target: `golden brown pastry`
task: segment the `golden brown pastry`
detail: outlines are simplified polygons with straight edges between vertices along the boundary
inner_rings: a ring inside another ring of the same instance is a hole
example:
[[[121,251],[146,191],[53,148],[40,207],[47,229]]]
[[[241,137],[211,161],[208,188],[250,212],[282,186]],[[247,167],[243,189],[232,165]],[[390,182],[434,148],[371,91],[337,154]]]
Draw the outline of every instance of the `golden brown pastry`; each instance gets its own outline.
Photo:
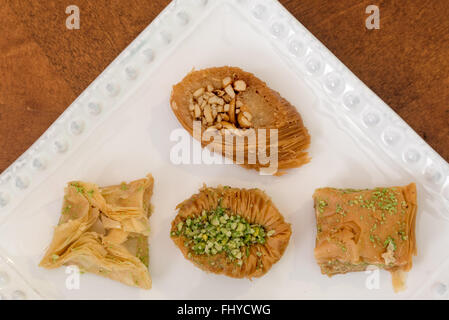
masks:
[[[250,278],[262,276],[281,258],[288,244],[291,234],[291,228],[266,194],[258,189],[242,189],[218,186],[218,188],[203,187],[198,193],[176,206],[179,211],[172,223],[171,237],[187,259],[203,270],[236,278]]]
[[[93,273],[119,281],[128,285],[147,289],[151,289],[151,278],[148,271],[148,234],[149,230],[148,219],[151,213],[150,199],[152,195],[154,181],[152,176],[148,174],[147,178],[134,181],[128,184],[124,183],[119,185],[101,188],[94,184],[78,181],[70,182],[66,188],[62,212],[59,223],[55,229],[53,239],[39,266],[51,269],[66,265],[76,265],[83,271]]]
[[[322,273],[331,276],[335,274],[356,271],[363,271],[370,265],[374,265],[392,272],[393,286],[396,291],[404,289],[405,285],[405,273],[412,268],[412,256],[416,255],[415,226],[415,221],[417,206],[416,185],[412,183],[402,187],[378,188],[371,190],[363,190],[324,188],[317,189],[313,195],[317,225],[317,233],[315,253],[315,257],[321,268]]]
[[[310,137],[300,115],[295,107],[255,76],[238,68],[225,66],[190,72],[182,81],[174,86],[170,101],[172,110],[184,128],[196,139],[201,141],[203,147],[208,147],[248,169],[263,170],[271,174],[281,175],[288,169],[298,167],[310,161],[306,150],[310,144]],[[194,136],[194,121],[200,121],[202,136]],[[277,144],[275,138],[270,139],[270,131],[258,129],[277,129]],[[272,164],[276,160],[276,170],[272,170]],[[221,136],[221,141],[216,141],[215,135]],[[277,148],[277,160],[271,158],[276,152]],[[238,152],[243,152],[242,158],[238,157]],[[203,136],[206,129],[210,136]],[[231,137],[226,141],[225,135]],[[240,140],[236,137],[247,137]]]

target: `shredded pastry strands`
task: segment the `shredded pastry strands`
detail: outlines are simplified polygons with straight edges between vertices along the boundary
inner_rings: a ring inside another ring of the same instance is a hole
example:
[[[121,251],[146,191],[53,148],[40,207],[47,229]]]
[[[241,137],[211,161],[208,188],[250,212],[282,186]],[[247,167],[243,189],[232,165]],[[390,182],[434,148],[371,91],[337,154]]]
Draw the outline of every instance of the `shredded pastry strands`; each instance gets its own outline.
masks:
[[[152,195],[154,180],[149,174],[146,178],[114,186],[100,188],[95,184],[78,181],[68,183],[65,192],[63,207],[58,225],[55,229],[53,239],[39,266],[49,269],[57,268],[63,265],[77,265],[81,271],[93,273],[130,285],[150,290],[152,284],[148,269],[149,261],[148,249],[149,217],[151,213],[150,199]]]
[[[236,278],[250,278],[262,276],[281,258],[288,244],[291,234],[291,227],[289,223],[285,222],[283,217],[266,194],[258,189],[242,189],[226,187],[209,188],[205,186],[198,193],[176,206],[179,211],[172,223],[171,234],[172,239],[186,258],[203,270]]]
[[[412,267],[412,258],[417,252],[415,236],[415,222],[417,207],[416,185],[412,183],[404,187],[378,188],[371,190],[363,190],[324,188],[317,189],[313,195],[317,225],[317,234],[315,252],[315,257],[321,268],[322,273],[331,276],[335,274],[366,270],[370,264],[391,271],[393,286],[396,292],[405,289],[405,275]]]

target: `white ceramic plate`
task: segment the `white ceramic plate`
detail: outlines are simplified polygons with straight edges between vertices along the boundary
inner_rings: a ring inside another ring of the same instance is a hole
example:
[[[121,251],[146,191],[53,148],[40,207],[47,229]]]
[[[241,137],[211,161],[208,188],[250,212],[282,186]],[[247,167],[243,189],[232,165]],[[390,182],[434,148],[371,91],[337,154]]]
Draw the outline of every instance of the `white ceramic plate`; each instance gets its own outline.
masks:
[[[447,298],[449,223],[449,166],[384,103],[359,80],[276,1],[269,0],[239,1],[229,0],[189,1],[173,1],[144,31],[85,91],[32,147],[0,176],[0,295],[6,298],[193,299],[229,299],[390,298]],[[181,127],[169,107],[170,88],[192,69],[233,64],[254,73],[298,108],[312,137],[310,163],[281,177],[263,176],[235,165],[175,165],[170,160],[170,151],[177,141],[170,141],[170,134]],[[155,176],[154,213],[151,218],[150,253],[150,269],[154,287],[148,291],[132,288],[98,276],[82,274],[79,290],[68,290],[66,269],[46,270],[37,266],[52,237],[53,229],[59,218],[64,187],[67,181],[78,179],[106,185],[142,177],[151,172]],[[389,273],[380,271],[378,289],[369,289],[366,283],[372,274],[355,273],[329,278],[321,274],[313,256],[315,226],[312,197],[315,188],[324,186],[366,188],[407,184],[412,181],[417,182],[419,194],[417,225],[418,254],[408,278],[408,290],[394,295]],[[175,215],[175,205],[195,193],[203,183],[262,188],[267,192],[292,226],[292,238],[283,258],[263,277],[252,281],[232,279],[202,272],[184,259],[169,237],[170,222]]]

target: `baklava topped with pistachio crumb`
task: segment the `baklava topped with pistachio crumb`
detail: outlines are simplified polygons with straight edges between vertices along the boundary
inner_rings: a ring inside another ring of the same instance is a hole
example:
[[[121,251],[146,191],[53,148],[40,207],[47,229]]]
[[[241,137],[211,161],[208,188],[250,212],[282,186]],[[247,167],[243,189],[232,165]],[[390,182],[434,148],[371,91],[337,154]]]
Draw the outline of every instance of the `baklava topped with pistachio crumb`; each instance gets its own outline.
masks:
[[[258,189],[240,189],[221,186],[217,188],[202,188],[199,193],[194,195],[177,206],[178,214],[172,223],[171,236],[186,258],[202,269],[211,272],[237,278],[249,278],[262,276],[281,258],[288,244],[291,233],[291,228],[266,194]]]
[[[386,188],[376,188],[372,190],[341,189],[327,188],[317,189],[313,195],[317,226],[315,257],[321,268],[322,273],[331,276],[335,274],[356,271],[364,271],[370,264],[385,269],[391,272],[393,280],[393,286],[396,291],[404,289],[405,283],[405,273],[412,268],[412,256],[416,255],[415,228],[415,219],[417,207],[416,187],[414,182],[406,186]]]

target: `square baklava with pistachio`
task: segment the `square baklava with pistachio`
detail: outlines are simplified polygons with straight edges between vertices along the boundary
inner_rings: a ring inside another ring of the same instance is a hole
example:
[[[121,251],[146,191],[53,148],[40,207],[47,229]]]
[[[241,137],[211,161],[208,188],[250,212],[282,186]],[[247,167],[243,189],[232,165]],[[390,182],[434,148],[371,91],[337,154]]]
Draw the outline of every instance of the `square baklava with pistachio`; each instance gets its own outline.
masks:
[[[412,268],[412,256],[416,255],[415,222],[417,207],[416,185],[412,183],[406,186],[385,188],[377,188],[370,190],[323,188],[317,189],[313,195],[317,227],[316,245],[314,254],[323,274],[331,275],[364,270],[371,264],[391,272],[394,290],[401,290],[405,284],[405,274]]]

